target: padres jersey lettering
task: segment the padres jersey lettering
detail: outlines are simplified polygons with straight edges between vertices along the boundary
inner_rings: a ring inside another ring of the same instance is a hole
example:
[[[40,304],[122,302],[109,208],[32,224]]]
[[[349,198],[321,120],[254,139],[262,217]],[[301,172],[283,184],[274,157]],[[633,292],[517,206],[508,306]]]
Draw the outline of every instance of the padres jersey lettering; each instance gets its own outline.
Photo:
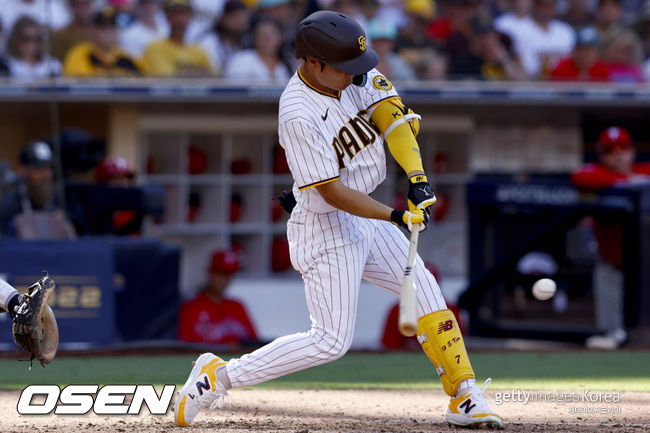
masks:
[[[279,123],[279,137],[281,146],[285,149],[289,166],[295,181],[294,192],[298,206],[311,211],[320,213],[335,211],[333,207],[327,204],[313,187],[329,181],[340,179],[343,184],[356,190],[370,194],[386,177],[386,158],[383,139],[370,122],[371,107],[384,99],[397,96],[395,89],[388,84],[383,87],[375,85],[376,81],[388,81],[374,68],[369,74],[364,87],[350,86],[337,97],[318,92],[309,86],[297,72],[288,83],[280,100]]]

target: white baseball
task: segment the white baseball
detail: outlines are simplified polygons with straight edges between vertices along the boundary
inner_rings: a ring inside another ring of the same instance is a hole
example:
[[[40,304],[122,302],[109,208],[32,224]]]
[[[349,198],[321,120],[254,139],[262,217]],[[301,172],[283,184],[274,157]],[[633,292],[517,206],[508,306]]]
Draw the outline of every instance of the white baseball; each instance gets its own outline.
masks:
[[[535,298],[539,300],[547,300],[554,296],[557,287],[555,281],[547,278],[543,278],[535,282],[532,287],[532,293]]]

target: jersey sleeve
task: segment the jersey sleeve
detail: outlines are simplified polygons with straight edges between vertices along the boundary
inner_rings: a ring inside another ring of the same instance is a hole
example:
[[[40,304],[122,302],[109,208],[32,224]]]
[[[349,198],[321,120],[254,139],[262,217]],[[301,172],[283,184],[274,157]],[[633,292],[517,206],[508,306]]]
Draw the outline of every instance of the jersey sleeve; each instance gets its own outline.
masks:
[[[253,340],[257,340],[257,335],[253,324],[246,310],[245,306],[241,303],[237,301],[237,315],[239,320],[244,326],[248,332],[248,339]]]
[[[588,164],[572,174],[571,179],[572,184],[581,190],[592,191],[596,191],[610,187],[611,187],[622,177],[613,172],[603,168],[596,164]]]
[[[300,120],[279,123],[279,134],[280,144],[284,148],[289,167],[298,188],[302,190],[336,180],[340,177],[340,171],[335,151],[331,144],[326,142],[320,133],[306,122]]]
[[[178,340],[190,342],[200,342],[201,339],[194,329],[195,320],[199,311],[194,307],[194,303],[190,301],[181,306],[179,313],[178,334]]]
[[[372,108],[382,101],[391,98],[399,96],[394,86],[385,76],[375,69],[374,69],[367,73],[366,81],[361,91],[361,97],[362,107],[358,107],[361,109],[367,109],[370,113]]]

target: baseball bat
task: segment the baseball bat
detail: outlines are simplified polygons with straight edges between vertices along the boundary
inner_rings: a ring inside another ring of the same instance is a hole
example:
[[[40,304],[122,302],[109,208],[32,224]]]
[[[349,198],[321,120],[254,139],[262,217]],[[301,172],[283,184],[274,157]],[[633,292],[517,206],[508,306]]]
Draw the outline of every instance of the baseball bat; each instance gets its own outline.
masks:
[[[417,293],[415,265],[417,256],[417,251],[419,236],[419,230],[417,226],[414,226],[410,236],[410,245],[406,264],[404,270],[404,274],[401,294],[400,299],[398,329],[401,334],[408,337],[415,335],[417,330]]]

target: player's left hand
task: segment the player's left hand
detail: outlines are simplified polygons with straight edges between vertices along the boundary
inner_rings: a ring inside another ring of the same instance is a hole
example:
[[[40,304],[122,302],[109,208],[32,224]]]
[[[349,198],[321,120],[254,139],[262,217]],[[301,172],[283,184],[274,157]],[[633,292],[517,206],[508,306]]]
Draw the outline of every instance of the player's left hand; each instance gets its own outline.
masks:
[[[424,174],[412,176],[409,180],[409,189],[407,197],[408,199],[409,210],[413,212],[417,209],[422,209],[427,218],[430,216],[430,208],[437,200],[431,188],[425,175]]]
[[[428,225],[429,217],[422,208],[416,208],[413,212],[402,210],[393,210],[391,214],[391,222],[394,224],[412,231],[417,228],[420,232],[425,230]]]

